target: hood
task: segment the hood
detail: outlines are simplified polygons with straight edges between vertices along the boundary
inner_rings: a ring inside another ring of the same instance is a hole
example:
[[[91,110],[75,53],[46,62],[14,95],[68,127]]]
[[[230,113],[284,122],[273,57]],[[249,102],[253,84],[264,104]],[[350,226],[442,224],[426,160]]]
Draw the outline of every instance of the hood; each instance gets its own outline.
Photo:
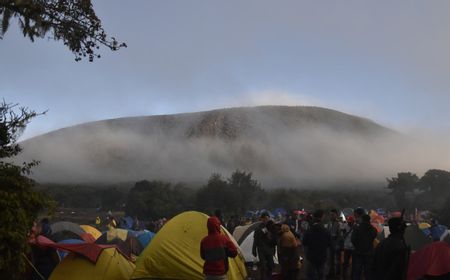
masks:
[[[289,232],[290,231],[290,227],[286,224],[283,224],[281,227],[281,231],[284,232]]]
[[[207,224],[208,232],[209,234],[220,233],[220,225],[221,225],[220,221],[217,217],[213,216],[212,216],[208,218]]]

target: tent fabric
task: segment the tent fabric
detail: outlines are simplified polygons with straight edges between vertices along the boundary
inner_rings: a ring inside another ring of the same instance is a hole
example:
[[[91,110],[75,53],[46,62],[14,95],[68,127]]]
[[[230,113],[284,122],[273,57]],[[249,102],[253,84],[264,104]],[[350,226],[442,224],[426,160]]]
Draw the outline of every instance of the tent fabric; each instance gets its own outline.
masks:
[[[287,214],[287,210],[283,208],[278,208],[274,210],[273,213],[276,216],[281,217],[286,215]]]
[[[247,228],[251,226],[251,224],[246,224],[248,225],[239,226],[235,227],[235,228],[232,234],[234,239],[236,240],[236,241],[240,239],[242,235],[246,230]]]
[[[51,230],[51,234],[50,239],[54,240],[55,241],[59,241],[67,239],[80,239],[84,240],[88,242],[92,240],[88,237],[83,229],[77,224],[70,222],[63,221],[61,222],[57,222],[50,225]]]
[[[166,223],[153,239],[137,260],[135,271],[132,276],[132,279],[204,279],[203,270],[204,261],[200,258],[200,242],[208,234],[207,223],[208,215],[194,211],[189,211],[178,215]],[[239,248],[236,243],[238,250],[238,256],[235,258],[229,258],[229,264],[228,279],[233,280],[246,279],[246,272],[244,259]],[[222,231],[229,236],[231,240],[235,242],[231,235],[222,227]]]
[[[254,236],[254,231],[248,235],[240,245],[240,247],[244,257],[246,263],[253,262],[258,262],[258,258],[253,256],[252,252]]]
[[[81,244],[85,243],[84,241],[77,239],[66,239],[68,240],[63,240],[58,242],[58,244]],[[65,258],[68,254],[68,252],[63,250],[58,249],[57,252],[61,260]]]
[[[237,240],[238,244],[241,244],[249,234],[253,232],[260,226],[261,222],[257,222],[252,224],[251,224],[244,232],[241,237]]]
[[[126,230],[122,229],[111,229],[100,236],[95,242],[97,244],[112,245],[116,245],[122,253],[129,257],[133,254],[137,256],[140,255],[143,250],[143,247],[137,238],[135,237]]]
[[[59,244],[54,242],[43,236],[39,236],[34,240],[30,242],[40,247],[49,247],[79,254],[85,257],[92,262],[95,263],[100,255],[104,249],[113,247],[115,246],[109,245],[100,245],[93,243],[69,244]]]
[[[438,241],[442,240],[442,238],[441,238],[448,230],[448,228],[446,226],[442,225],[435,225],[429,228],[431,236],[433,240]]]
[[[89,234],[95,238],[95,240],[99,238],[100,237],[102,233],[97,229],[95,227],[88,225],[80,225],[80,226],[84,231],[84,232]]]
[[[134,222],[133,218],[129,216],[125,216],[127,217],[122,218],[121,222],[121,226],[122,226],[126,229],[132,229]]]
[[[118,238],[119,239],[123,240],[121,241],[126,241],[126,240],[128,236],[128,230],[122,229],[118,229],[112,228],[106,232],[106,237],[108,242]]]
[[[449,245],[450,243],[450,230],[449,230],[447,235],[443,238],[443,241],[448,243]]]
[[[52,240],[42,235],[40,235],[35,238],[29,241],[29,243],[42,247],[47,247],[47,244],[54,244],[56,243]]]
[[[421,231],[417,225],[411,225],[406,228],[404,236],[406,244],[410,246],[411,250],[415,251],[419,250],[432,242],[430,239],[426,237],[422,230]]]
[[[424,229],[430,228],[432,226],[428,223],[423,222],[418,224],[419,228],[423,230]]]
[[[52,280],[77,280],[81,279],[86,280],[129,280],[135,267],[133,263],[125,258],[116,248],[108,248],[103,250],[96,263],[92,263],[83,257],[73,253],[69,254],[54,270],[49,279]]]
[[[67,231],[72,232],[78,235],[85,233],[85,232],[80,226],[76,224],[71,222],[67,222],[63,221],[64,222],[57,222],[50,225],[53,234],[63,231]]]
[[[236,227],[233,233],[233,238],[238,242],[236,243],[241,244],[249,234],[253,232],[261,223],[262,222],[257,222],[255,223],[243,226],[240,226]]]
[[[435,242],[425,247],[418,251],[413,253],[410,257],[409,267],[408,272],[408,280],[414,280],[419,279],[425,275],[432,276],[438,276],[445,275],[450,273],[450,244],[441,241],[439,242]]]
[[[80,235],[81,239],[86,242],[89,243],[94,243],[96,239],[97,238],[95,238],[89,233],[84,233]]]
[[[135,234],[138,240],[142,246],[144,248],[146,248],[148,246],[155,235],[156,234],[150,231],[145,230],[143,231],[139,231],[135,232]]]
[[[256,231],[252,231],[251,233],[247,235],[247,236],[240,245],[240,248],[244,257],[246,263],[254,262],[258,262],[259,258],[253,256],[252,252],[254,237],[254,232]],[[277,249],[276,247],[276,252],[274,256],[274,263],[276,264],[280,263],[278,261],[278,256]]]

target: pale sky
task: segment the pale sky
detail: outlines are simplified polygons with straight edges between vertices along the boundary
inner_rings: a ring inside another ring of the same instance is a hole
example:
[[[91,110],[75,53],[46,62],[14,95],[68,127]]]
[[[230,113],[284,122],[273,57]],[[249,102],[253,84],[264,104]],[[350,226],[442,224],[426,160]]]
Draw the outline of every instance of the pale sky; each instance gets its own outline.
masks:
[[[450,1],[267,1],[263,0],[215,1],[173,0],[133,1],[94,1],[94,7],[108,33],[129,46],[117,52],[102,51],[103,57],[91,64],[87,61],[75,62],[73,54],[60,42],[44,39],[32,43],[18,32],[15,21],[0,44],[0,96],[9,102],[18,103],[39,111],[49,110],[48,114],[33,121],[25,133],[24,138],[82,122],[130,116],[177,113],[235,106],[264,105],[314,105],[327,107],[370,118],[384,125],[401,130],[416,128],[450,129],[450,30]]]

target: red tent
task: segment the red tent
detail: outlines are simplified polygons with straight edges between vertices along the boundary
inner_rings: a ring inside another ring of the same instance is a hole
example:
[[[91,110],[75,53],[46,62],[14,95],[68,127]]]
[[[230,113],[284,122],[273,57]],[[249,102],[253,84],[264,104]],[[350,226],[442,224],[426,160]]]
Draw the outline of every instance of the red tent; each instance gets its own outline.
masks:
[[[41,247],[49,247],[66,251],[76,253],[83,256],[87,258],[95,264],[103,249],[107,248],[116,247],[113,245],[101,245],[93,243],[73,244],[60,244],[56,243],[49,239],[43,236],[38,236],[38,237],[30,241],[30,243],[34,244]]]
[[[450,273],[450,244],[441,241],[439,242],[435,242],[413,253],[410,258],[408,273],[408,280],[415,280],[419,279],[425,275],[432,276],[439,276],[444,275]]]

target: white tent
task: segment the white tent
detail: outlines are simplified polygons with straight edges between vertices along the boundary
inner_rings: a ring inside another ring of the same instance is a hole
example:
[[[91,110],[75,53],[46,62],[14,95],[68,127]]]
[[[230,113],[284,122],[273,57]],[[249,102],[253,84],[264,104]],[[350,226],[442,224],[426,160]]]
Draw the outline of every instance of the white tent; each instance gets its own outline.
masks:
[[[246,263],[251,262],[257,262],[259,261],[257,257],[255,258],[252,254],[252,250],[254,238],[254,231],[248,235],[240,245],[241,250],[244,256],[245,261]],[[278,264],[278,260],[277,251],[275,252],[274,261],[277,265]]]

